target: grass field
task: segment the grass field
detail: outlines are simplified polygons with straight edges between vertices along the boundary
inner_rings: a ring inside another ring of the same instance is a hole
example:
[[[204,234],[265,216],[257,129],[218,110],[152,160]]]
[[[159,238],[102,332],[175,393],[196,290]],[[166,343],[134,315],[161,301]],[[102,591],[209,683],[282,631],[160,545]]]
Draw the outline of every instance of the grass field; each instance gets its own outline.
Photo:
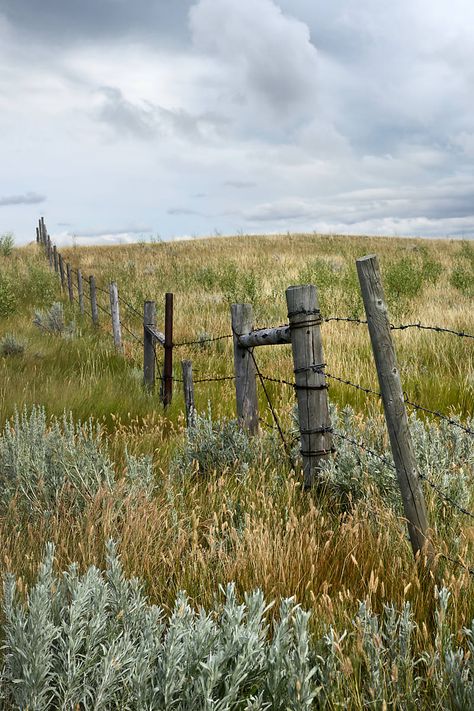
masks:
[[[37,245],[32,245],[0,257],[0,424],[6,424],[16,412],[42,404],[48,418],[71,412],[75,421],[92,419],[102,427],[96,445],[108,460],[117,480],[114,485],[89,488],[80,507],[68,487],[58,486],[53,503],[23,506],[24,490],[4,496],[0,518],[0,568],[18,574],[22,591],[33,581],[47,541],[54,541],[59,569],[77,560],[82,571],[92,563],[104,567],[106,540],[116,540],[126,575],[139,575],[151,600],[171,610],[178,591],[186,589],[192,604],[212,607],[219,586],[235,580],[238,593],[260,587],[269,601],[292,596],[312,613],[310,625],[316,635],[331,625],[340,630],[350,626],[360,600],[368,601],[375,613],[391,602],[399,609],[409,600],[417,623],[414,649],[436,652],[434,584],[444,584],[452,593],[447,615],[461,645],[461,628],[474,618],[474,580],[466,571],[439,558],[435,578],[425,577],[414,565],[393,477],[368,457],[341,446],[338,465],[324,494],[302,493],[299,469],[293,471],[274,432],[264,432],[252,443],[231,425],[215,430],[204,413],[196,441],[186,444],[183,398],[177,382],[172,405],[164,412],[156,395],[142,391],[141,346],[125,335],[125,357],[115,354],[104,312],[98,331],[67,302]],[[323,316],[364,317],[355,268],[355,258],[373,252],[379,256],[392,323],[426,323],[474,333],[474,249],[468,242],[308,235],[288,235],[144,244],[61,250],[64,258],[105,287],[112,279],[118,283],[120,295],[140,313],[145,299],[156,299],[159,325],[164,325],[164,292],[175,293],[175,342],[230,334],[230,303],[252,302],[258,327],[286,323],[285,289],[292,284],[316,283]],[[404,389],[412,400],[470,422],[473,418],[474,378],[473,341],[447,334],[411,329],[394,333]],[[474,508],[472,437],[428,421],[412,421],[420,466],[463,506]],[[321,328],[328,371],[368,387],[378,388],[366,326],[331,321]],[[342,423],[378,450],[389,452],[379,402],[343,384],[331,383],[329,395]],[[436,550],[474,566],[474,528],[469,519],[449,509],[429,488],[425,491]],[[180,377],[179,359],[191,358],[196,377],[232,375],[232,341],[223,340],[208,344],[176,348],[175,377]],[[228,381],[196,385],[197,412],[210,412],[215,423],[235,416],[234,384]],[[291,350],[286,345],[261,349],[256,353],[262,372],[277,378],[292,379]],[[33,324],[35,310],[46,310],[59,299],[65,303],[65,322],[75,321],[71,332],[55,336]],[[130,456],[152,458],[153,490],[127,487],[124,475]],[[270,384],[269,391],[288,439],[294,429],[292,389]],[[360,677],[352,668],[344,682],[354,708],[365,707],[360,690]],[[142,325],[136,312],[123,308],[122,323],[141,337]],[[261,417],[272,422],[266,399],[259,393]],[[7,336],[18,345],[16,354],[4,347]],[[355,665],[357,647],[346,653]],[[108,307],[107,295],[100,293],[102,307]],[[201,458],[201,472],[190,460]],[[389,707],[409,708],[402,700]],[[235,457],[233,444],[244,454]]]

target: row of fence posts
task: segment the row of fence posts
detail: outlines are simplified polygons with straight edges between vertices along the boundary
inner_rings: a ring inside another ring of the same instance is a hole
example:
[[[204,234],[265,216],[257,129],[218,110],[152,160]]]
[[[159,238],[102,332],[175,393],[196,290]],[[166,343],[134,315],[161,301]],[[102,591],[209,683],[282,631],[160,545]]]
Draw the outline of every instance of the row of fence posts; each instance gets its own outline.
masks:
[[[294,386],[296,391],[304,483],[309,489],[318,481],[323,463],[334,451],[326,381],[324,370],[325,365],[321,331],[322,320],[316,287],[311,285],[289,287],[286,292],[289,325],[255,330],[251,304],[233,304],[231,309],[237,418],[252,436],[258,432],[259,422],[257,387],[258,370],[253,349],[264,346],[291,344],[294,370]],[[415,558],[423,553],[430,562],[434,556],[423,493],[418,474],[399,371],[377,257],[372,255],[357,259],[356,264],[380,388],[387,427],[411,543]],[[143,333],[143,372],[145,389],[152,391],[155,385],[156,373],[155,342],[164,348],[164,365],[160,397],[165,407],[171,403],[173,390],[173,294],[167,293],[165,297],[165,333],[157,330],[155,301],[144,302]],[[70,302],[74,300],[71,265],[67,264],[51,241],[41,217],[37,231],[37,241],[44,246],[50,264],[60,275],[63,289],[67,289]],[[195,407],[192,362],[186,360],[181,362],[187,426],[193,427]],[[118,287],[114,281],[109,286],[110,303],[113,337],[117,350],[122,351]],[[98,326],[97,288],[94,277],[90,275],[89,280],[92,322]],[[80,311],[84,313],[83,276],[77,269],[77,286]]]
[[[162,385],[160,392],[160,398],[163,405],[168,406],[172,399],[173,377],[173,294],[168,292],[165,296],[165,327],[164,334],[156,330],[156,310],[154,301],[145,302],[144,315],[144,384],[147,389],[154,387],[155,379],[155,341],[164,349],[164,363]],[[84,282],[88,282],[89,286],[90,314],[93,325],[99,327],[99,309],[97,293],[98,289],[94,275],[85,277],[80,269],[73,269],[69,262],[65,261],[62,255],[52,243],[44,222],[45,218],[41,217],[36,232],[36,242],[43,247],[51,268],[59,275],[62,289],[67,294],[70,303],[74,303],[74,272],[77,277],[77,299],[81,315],[86,313],[85,304]],[[120,301],[118,287],[115,282],[111,282],[108,289],[110,309],[107,313],[110,317],[114,344],[117,351],[123,353],[124,349],[122,335],[122,327],[120,313]]]

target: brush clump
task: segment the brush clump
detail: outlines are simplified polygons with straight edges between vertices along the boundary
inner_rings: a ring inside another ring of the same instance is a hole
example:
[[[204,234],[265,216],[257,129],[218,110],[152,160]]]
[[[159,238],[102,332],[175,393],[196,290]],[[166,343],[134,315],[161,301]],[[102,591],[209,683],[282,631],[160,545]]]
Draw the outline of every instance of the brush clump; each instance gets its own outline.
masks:
[[[126,578],[114,544],[108,542],[105,572],[91,566],[82,575],[76,563],[60,574],[54,571],[54,546],[48,545],[39,573],[26,597],[21,595],[19,581],[11,574],[4,581],[4,644],[0,680],[1,696],[4,708],[19,709],[179,709],[187,711],[194,709],[264,709],[301,711],[317,708],[381,708],[429,709],[436,698],[437,709],[468,709],[474,701],[474,622],[455,637],[445,620],[450,593],[445,589],[436,592],[434,645],[418,653],[414,643],[417,630],[409,602],[399,611],[387,604],[378,615],[368,601],[360,602],[358,611],[343,630],[328,627],[321,636],[310,635],[309,616],[292,598],[282,600],[274,617],[261,589],[244,594],[241,602],[232,583],[221,589],[211,609],[195,608],[184,592],[179,593],[169,615],[148,601],[139,580]]]

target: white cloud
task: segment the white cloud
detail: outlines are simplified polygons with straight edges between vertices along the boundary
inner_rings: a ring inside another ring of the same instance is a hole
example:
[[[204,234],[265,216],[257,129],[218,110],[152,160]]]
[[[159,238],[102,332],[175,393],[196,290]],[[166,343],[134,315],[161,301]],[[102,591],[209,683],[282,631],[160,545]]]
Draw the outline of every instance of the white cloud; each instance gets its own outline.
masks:
[[[194,46],[200,52],[214,57],[228,67],[229,93],[237,106],[256,101],[263,104],[272,111],[287,115],[313,103],[317,89],[317,78],[318,60],[316,48],[311,44],[308,25],[284,13],[273,0],[200,0],[190,11],[190,24]]]
[[[124,5],[110,21],[117,31],[86,32],[105,16],[91,0],[85,3],[74,41],[57,44],[45,39],[47,27],[25,39],[26,28],[11,13],[9,22],[0,14],[0,145],[2,153],[0,196],[48,195],[46,219],[51,233],[63,234],[63,223],[86,240],[136,240],[134,231],[123,226],[119,235],[103,225],[144,225],[165,237],[180,235],[304,229],[429,234],[474,232],[473,168],[474,144],[474,46],[470,39],[474,7],[468,0],[453,0],[448,8],[443,0],[402,0],[388,5],[377,0],[334,0],[328,4],[308,0],[183,0],[173,38],[172,24],[150,28],[153,13],[142,8],[143,29],[134,13],[132,34],[126,30],[129,16]],[[20,200],[1,211],[0,232],[10,228],[25,240],[33,238],[38,209],[33,200]],[[31,0],[25,0],[30,26],[41,8]],[[61,24],[64,28],[69,15],[58,0]],[[186,3],[191,7],[187,23],[183,20]]]

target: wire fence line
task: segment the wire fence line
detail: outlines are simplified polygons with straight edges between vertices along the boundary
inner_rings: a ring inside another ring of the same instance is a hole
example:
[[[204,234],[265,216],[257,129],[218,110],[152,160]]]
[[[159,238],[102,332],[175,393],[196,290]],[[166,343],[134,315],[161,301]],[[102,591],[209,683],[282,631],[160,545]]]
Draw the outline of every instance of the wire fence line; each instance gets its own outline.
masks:
[[[259,417],[259,420],[264,426],[277,432],[293,469],[295,465],[291,444],[286,436],[266,383],[274,383],[291,387],[294,391],[303,390],[310,391],[325,388],[327,384],[309,385],[270,376],[262,373],[254,353],[254,347],[246,347],[251,359],[274,423],[273,426]],[[394,463],[365,443],[331,427],[300,431],[300,435],[314,433],[328,433],[373,457],[391,469],[396,470]],[[336,375],[327,371],[325,363],[315,363],[304,369],[346,386],[351,387],[366,395],[381,399],[382,393],[350,380],[343,375]],[[420,322],[395,325],[391,323],[387,326],[393,331],[401,331],[412,329],[440,334],[452,335],[459,338],[474,339],[473,335],[465,331],[437,325],[429,325]],[[437,497],[457,512],[474,520],[474,512],[461,505],[448,493],[428,476],[419,472],[417,477],[428,485]],[[442,412],[430,409],[411,400],[407,394],[403,393],[404,402],[407,406],[440,419],[450,426],[459,428],[470,436],[474,435],[474,430]],[[240,342],[240,337],[234,332],[230,333],[168,343],[168,347],[180,348],[205,345],[235,338]],[[331,316],[320,319],[317,323],[332,322],[368,326],[367,320],[351,316]],[[227,382],[236,380],[236,375],[206,374],[193,380],[193,384]],[[127,312],[140,319],[145,317],[129,300],[118,294],[117,301]],[[138,345],[145,346],[145,339],[139,336],[125,323],[119,319],[120,326]],[[73,301],[84,310],[83,300],[78,299],[74,293],[75,288],[80,295],[80,286],[68,279]],[[153,340],[153,357],[163,385],[164,380],[156,350],[156,344]],[[96,307],[113,320],[113,305],[111,299],[111,311],[96,300]],[[445,559],[462,567],[470,573],[474,574],[463,562],[442,554]],[[109,296],[112,292],[98,285],[94,285],[98,292]],[[171,372],[171,381],[178,383],[185,383],[183,379],[175,377]],[[69,273],[79,275],[80,271],[68,265]],[[91,301],[88,291],[82,294]],[[93,319],[91,311],[84,312]],[[82,277],[91,284],[90,278]],[[289,328],[286,324],[278,328]],[[112,336],[102,326],[102,330]]]

